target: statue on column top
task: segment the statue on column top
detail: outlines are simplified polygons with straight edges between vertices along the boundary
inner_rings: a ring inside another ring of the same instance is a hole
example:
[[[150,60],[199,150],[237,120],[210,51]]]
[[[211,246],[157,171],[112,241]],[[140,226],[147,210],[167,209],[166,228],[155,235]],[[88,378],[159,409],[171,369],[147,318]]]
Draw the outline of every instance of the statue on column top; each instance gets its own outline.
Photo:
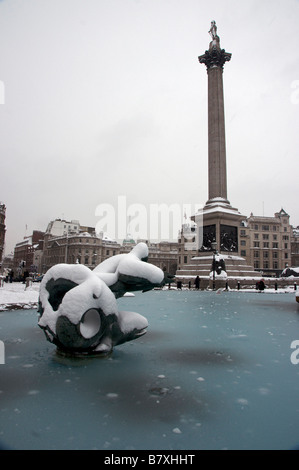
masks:
[[[211,21],[211,26],[209,32],[209,33],[211,36],[213,40],[218,39],[219,39],[219,38],[217,34],[217,28],[216,23],[215,21]]]

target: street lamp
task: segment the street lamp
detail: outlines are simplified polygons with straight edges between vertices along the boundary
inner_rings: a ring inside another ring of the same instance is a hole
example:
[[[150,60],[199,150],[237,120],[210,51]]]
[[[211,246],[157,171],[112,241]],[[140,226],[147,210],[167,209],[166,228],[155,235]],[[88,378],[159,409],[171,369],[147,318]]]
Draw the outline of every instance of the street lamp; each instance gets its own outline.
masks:
[[[211,245],[213,252],[213,267],[212,265],[213,269],[213,290],[215,290],[215,257],[217,245],[217,242],[215,241],[214,240],[211,244]]]

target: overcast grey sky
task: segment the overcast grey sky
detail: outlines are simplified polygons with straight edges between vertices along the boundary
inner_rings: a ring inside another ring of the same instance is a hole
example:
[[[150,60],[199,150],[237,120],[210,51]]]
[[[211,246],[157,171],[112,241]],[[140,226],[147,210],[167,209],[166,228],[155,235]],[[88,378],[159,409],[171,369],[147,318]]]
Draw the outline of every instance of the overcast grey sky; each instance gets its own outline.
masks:
[[[298,181],[299,49],[299,0],[216,0],[212,2],[205,0],[0,0],[0,80],[5,89],[4,102],[0,106],[0,171],[1,183],[0,200],[7,205],[6,253],[11,251],[17,242],[34,229],[45,230],[49,221],[59,217],[78,219],[82,225],[96,226],[98,219],[95,215],[96,207],[103,202],[117,206],[117,196],[125,195],[128,203],[204,204],[208,198],[207,177],[207,75],[205,66],[199,64],[198,58],[208,47],[210,39],[208,32],[211,20],[216,20],[222,47],[233,56],[224,69],[228,196],[230,203],[247,216],[251,214],[272,216],[283,207],[290,215],[292,225],[299,225]]]

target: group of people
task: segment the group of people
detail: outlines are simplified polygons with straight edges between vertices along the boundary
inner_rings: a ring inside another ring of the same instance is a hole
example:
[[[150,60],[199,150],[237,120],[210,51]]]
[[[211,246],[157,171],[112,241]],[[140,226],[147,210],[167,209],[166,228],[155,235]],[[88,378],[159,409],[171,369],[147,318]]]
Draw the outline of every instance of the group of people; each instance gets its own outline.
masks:
[[[24,284],[26,280],[30,275],[30,273],[26,270],[15,278],[14,272],[13,269],[5,269],[2,276],[1,276],[4,281],[4,282],[9,283],[7,282],[11,283],[16,280],[18,281],[22,280]]]
[[[266,287],[265,284],[264,279],[262,279],[256,283],[256,290],[260,291],[264,291],[265,287]],[[200,281],[201,281],[199,276],[196,276],[194,283],[195,289],[198,290],[200,289]],[[182,281],[178,281],[177,284],[177,288],[180,289],[182,288]],[[189,283],[189,289],[191,289],[192,284],[190,280]],[[239,281],[238,282],[238,290],[240,289],[241,285]],[[228,289],[228,285],[226,285],[226,289]]]
[[[199,276],[197,276],[194,281],[194,283],[196,290],[199,290],[200,288],[200,280]],[[177,281],[177,288],[180,289],[182,288],[182,281]],[[191,279],[189,282],[189,289],[191,289]]]
[[[14,271],[11,269],[4,269],[2,277],[3,280],[8,283],[9,281],[11,284],[14,278]]]

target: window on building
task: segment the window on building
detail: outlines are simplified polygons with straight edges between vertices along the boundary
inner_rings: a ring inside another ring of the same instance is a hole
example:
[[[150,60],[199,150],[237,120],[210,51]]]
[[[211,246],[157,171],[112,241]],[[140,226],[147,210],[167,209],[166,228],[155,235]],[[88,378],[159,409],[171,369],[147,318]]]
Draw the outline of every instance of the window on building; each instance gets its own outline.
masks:
[[[257,260],[255,260],[254,263],[254,269],[260,269],[260,262]]]
[[[288,244],[286,242],[284,245],[285,250],[286,249],[288,249]]]
[[[260,252],[258,251],[254,251],[254,258],[259,258],[259,256]]]
[[[273,269],[278,269],[278,262],[277,261],[273,261]]]
[[[273,240],[277,240],[277,235],[275,235],[277,234],[273,235]]]
[[[246,231],[243,229],[240,230],[240,235],[242,236],[246,236]]]
[[[263,234],[263,240],[269,240],[269,234]]]
[[[257,233],[255,233],[254,236],[255,239],[259,239],[259,234]]]
[[[246,246],[246,241],[245,240],[241,240],[241,246]]]
[[[265,259],[269,258],[269,252],[268,251],[264,251],[263,254],[263,258]]]
[[[186,256],[184,256],[184,263],[185,265],[188,261],[188,257]]]
[[[265,269],[269,269],[269,263],[266,259],[266,261],[264,261],[263,268]]]
[[[277,242],[273,242],[272,246],[274,250],[275,249],[278,249],[278,243]]]
[[[241,250],[241,256],[246,257],[246,250]]]
[[[288,253],[285,253],[285,256],[284,256],[286,260],[288,257]]]
[[[269,242],[264,242],[263,245],[264,248],[269,248]]]
[[[269,231],[270,229],[269,225],[262,225],[262,231]]]
[[[277,226],[275,224],[272,229],[274,230],[272,231],[277,231]]]
[[[274,252],[272,253],[273,259],[278,259],[278,252]]]
[[[259,242],[254,242],[254,246],[255,248],[259,248],[260,245]]]
[[[89,259],[87,255],[85,258],[85,265],[88,265],[89,263]]]
[[[254,226],[254,230],[259,230],[259,227],[256,223]]]

